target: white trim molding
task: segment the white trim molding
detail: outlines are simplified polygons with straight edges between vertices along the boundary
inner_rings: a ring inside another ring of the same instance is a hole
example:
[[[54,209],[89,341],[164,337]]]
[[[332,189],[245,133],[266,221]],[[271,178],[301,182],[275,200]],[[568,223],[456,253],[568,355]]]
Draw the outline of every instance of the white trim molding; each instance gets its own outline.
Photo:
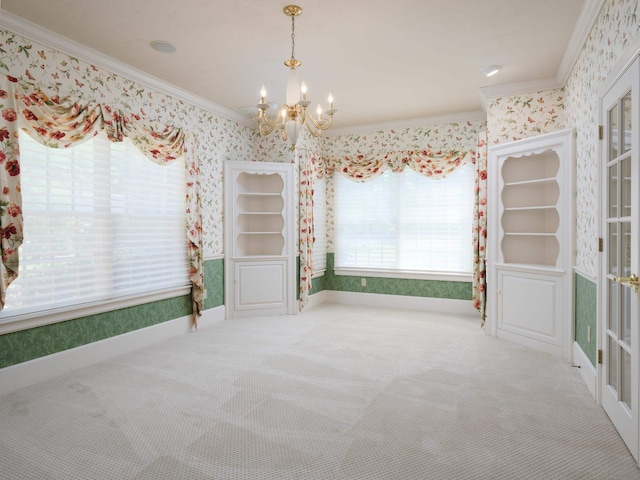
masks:
[[[255,127],[253,120],[247,116],[205,99],[115,59],[67,38],[20,17],[3,10],[0,16],[0,28],[5,28],[14,33],[21,35],[46,46],[55,49],[101,68],[109,72],[114,73],[180,100],[210,112],[215,115],[237,123],[242,126]]]
[[[348,267],[335,267],[334,274],[338,276],[375,277],[381,278],[402,279],[460,282],[472,283],[473,279],[472,273],[427,272],[410,271],[400,270],[394,270],[372,269]]]
[[[302,311],[306,311],[317,307],[325,303],[329,303],[328,299],[330,291],[326,290],[322,291],[309,296],[309,302],[303,307]]]
[[[579,57],[583,47],[594,24],[597,19],[606,0],[586,0],[584,4],[579,17],[566,48],[556,76],[557,80],[561,85],[565,85],[574,66]]]
[[[190,294],[192,288],[190,285],[173,289],[147,293],[125,297],[116,298],[108,300],[69,306],[43,312],[39,312],[3,318],[0,322],[0,335],[33,328],[69,320],[81,318],[117,310],[182,296]]]
[[[597,275],[591,274],[592,273],[587,273],[585,270],[580,267],[576,266],[573,267],[574,273],[575,273],[597,285],[598,281]]]
[[[573,364],[577,367],[579,367],[580,376],[594,399],[596,399],[597,385],[597,371],[577,342],[574,342],[573,347]]]
[[[14,391],[109,359],[119,355],[128,353],[171,338],[180,335],[193,331],[191,315],[183,317],[102,340],[0,369],[0,396],[10,393]],[[199,329],[205,328],[225,319],[224,306],[204,310],[202,317],[199,320]]]
[[[471,300],[463,300],[408,296],[364,293],[358,292],[323,291],[323,302],[351,305],[363,305],[384,308],[391,308],[409,310],[418,310],[470,317],[476,318],[480,326],[480,316],[478,311],[474,308]]]

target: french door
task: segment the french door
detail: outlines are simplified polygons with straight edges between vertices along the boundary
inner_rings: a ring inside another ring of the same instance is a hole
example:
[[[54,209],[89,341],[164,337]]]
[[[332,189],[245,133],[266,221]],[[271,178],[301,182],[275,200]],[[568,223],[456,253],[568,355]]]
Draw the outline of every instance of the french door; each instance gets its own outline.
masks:
[[[603,132],[602,192],[604,249],[602,257],[601,300],[601,331],[602,368],[600,374],[602,404],[635,459],[639,460],[639,381],[639,293],[640,283],[637,277],[640,273],[639,236],[639,189],[640,173],[639,150],[640,112],[639,104],[639,64],[637,59],[604,94],[601,105]]]

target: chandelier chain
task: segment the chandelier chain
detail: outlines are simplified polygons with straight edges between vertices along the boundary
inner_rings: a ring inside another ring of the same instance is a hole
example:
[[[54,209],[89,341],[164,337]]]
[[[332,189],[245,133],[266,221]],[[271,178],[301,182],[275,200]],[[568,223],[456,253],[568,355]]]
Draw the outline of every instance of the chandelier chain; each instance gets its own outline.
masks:
[[[295,15],[292,15],[291,18],[292,23],[291,32],[291,45],[292,43],[291,58],[295,60]]]

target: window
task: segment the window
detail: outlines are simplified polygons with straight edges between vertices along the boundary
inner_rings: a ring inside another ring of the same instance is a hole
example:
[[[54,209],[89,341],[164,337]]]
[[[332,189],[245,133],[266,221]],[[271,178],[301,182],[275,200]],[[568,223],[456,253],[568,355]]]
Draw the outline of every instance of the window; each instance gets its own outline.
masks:
[[[314,276],[319,276],[325,273],[326,269],[326,182],[326,178],[315,180],[313,199],[314,202],[313,209],[314,236],[315,240],[313,246],[313,254]]]
[[[340,174],[335,176],[335,269],[366,269],[395,272],[462,274],[470,274],[472,270],[472,225],[474,198],[474,166],[466,163],[444,179],[431,179],[406,168],[402,173],[387,172],[376,178],[364,183],[357,183]]]
[[[22,132],[20,137],[24,230],[24,242],[20,249],[19,278],[8,287],[6,305],[0,316],[0,320],[10,320],[20,315],[40,315],[108,301],[175,289],[189,284],[187,251],[184,159],[160,166],[147,159],[128,141],[113,144],[101,135],[69,149],[53,149],[41,145]]]

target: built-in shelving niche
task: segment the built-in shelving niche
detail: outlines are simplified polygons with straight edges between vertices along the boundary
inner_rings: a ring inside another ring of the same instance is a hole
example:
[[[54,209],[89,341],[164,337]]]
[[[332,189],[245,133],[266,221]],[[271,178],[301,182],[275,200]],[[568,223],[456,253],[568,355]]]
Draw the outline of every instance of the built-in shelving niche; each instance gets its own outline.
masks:
[[[494,335],[570,359],[573,339],[572,280],[574,226],[573,203],[574,131],[564,130],[489,147],[488,194],[488,234],[487,275],[488,307],[487,324]]]
[[[236,256],[242,257],[255,256],[283,255],[284,243],[284,200],[283,195],[284,183],[280,174],[270,174],[241,172],[238,176],[237,181],[235,213],[236,217]]]
[[[294,165],[282,163],[229,161],[225,163],[225,303],[228,318],[269,314],[295,314],[295,240]]]
[[[558,263],[560,247],[557,237],[559,223],[558,202],[560,195],[560,187],[557,179],[560,163],[557,153],[553,150],[547,150],[543,152],[529,155],[509,157],[504,159],[501,170],[502,184],[501,200],[503,208],[501,218],[501,226],[503,233],[501,244],[502,262],[509,264],[522,264],[554,266]]]

